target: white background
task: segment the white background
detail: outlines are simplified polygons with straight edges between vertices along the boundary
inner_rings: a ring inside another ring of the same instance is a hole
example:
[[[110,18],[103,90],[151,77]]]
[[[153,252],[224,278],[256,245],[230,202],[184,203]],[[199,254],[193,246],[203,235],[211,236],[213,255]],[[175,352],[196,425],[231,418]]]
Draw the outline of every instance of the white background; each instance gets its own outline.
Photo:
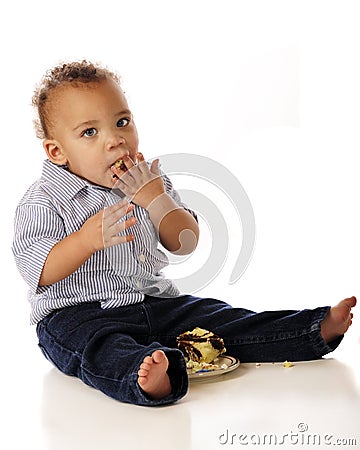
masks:
[[[53,2],[36,0],[9,3],[2,10],[0,20],[2,67],[1,71],[2,187],[3,210],[2,227],[2,389],[2,405],[9,414],[8,432],[17,433],[13,427],[22,401],[35,402],[48,366],[37,350],[34,329],[29,327],[25,285],[16,270],[10,249],[14,208],[27,187],[40,176],[44,151],[33,133],[31,99],[34,87],[46,70],[61,61],[84,58],[102,63],[119,72],[139,130],[141,151],[149,158],[162,154],[183,152],[194,153],[215,159],[232,171],[247,192],[255,213],[257,239],[252,260],[242,278],[232,286],[228,282],[239,247],[236,216],[226,198],[217,197],[229,230],[231,242],[229,257],[218,277],[198,294],[221,298],[235,305],[257,310],[313,307],[335,303],[346,296],[359,295],[360,216],[359,211],[360,35],[358,1],[187,1],[69,1]],[[357,340],[360,334],[358,325],[353,326],[352,337]],[[205,185],[198,186],[204,194],[210,191]]]

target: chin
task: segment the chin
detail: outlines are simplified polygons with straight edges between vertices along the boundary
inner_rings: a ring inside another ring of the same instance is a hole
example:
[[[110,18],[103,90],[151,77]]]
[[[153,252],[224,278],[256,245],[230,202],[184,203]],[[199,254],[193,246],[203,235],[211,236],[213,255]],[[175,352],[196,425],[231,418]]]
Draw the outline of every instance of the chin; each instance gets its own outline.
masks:
[[[110,180],[109,182],[107,179],[98,180],[96,179],[85,178],[87,181],[94,185],[95,185],[108,188],[113,188],[113,184]]]

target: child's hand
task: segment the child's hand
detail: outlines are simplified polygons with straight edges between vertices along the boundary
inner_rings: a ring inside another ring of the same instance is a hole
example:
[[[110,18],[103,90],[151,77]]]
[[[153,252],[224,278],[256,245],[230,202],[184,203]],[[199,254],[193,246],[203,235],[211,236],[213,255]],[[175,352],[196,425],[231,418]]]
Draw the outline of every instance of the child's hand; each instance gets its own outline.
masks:
[[[127,200],[123,200],[111,206],[106,208],[88,219],[83,225],[80,231],[82,235],[83,242],[87,245],[91,246],[93,252],[115,245],[131,241],[136,237],[130,234],[120,236],[117,234],[135,224],[137,219],[133,217],[121,222],[119,220],[134,209],[134,205],[129,204]]]
[[[165,192],[164,184],[160,175],[158,159],[153,161],[150,168],[141,153],[137,154],[138,163],[136,166],[130,157],[126,156],[122,159],[127,169],[126,171],[122,170],[113,166],[112,171],[118,178],[115,183],[116,186],[129,197],[132,202],[146,209],[151,203],[154,200]]]

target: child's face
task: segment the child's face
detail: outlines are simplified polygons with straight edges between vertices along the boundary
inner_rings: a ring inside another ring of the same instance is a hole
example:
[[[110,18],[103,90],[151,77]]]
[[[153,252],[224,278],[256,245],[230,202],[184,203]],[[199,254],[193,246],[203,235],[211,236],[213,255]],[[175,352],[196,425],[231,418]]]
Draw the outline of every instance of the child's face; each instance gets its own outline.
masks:
[[[113,174],[110,168],[115,162],[127,155],[135,162],[138,149],[138,137],[135,125],[125,97],[119,86],[113,80],[105,80],[98,83],[79,84],[75,86],[69,85],[60,86],[54,91],[50,101],[50,117],[52,138],[44,140],[44,147],[50,160],[58,164],[66,164],[71,172],[96,184],[108,187],[113,187]]]

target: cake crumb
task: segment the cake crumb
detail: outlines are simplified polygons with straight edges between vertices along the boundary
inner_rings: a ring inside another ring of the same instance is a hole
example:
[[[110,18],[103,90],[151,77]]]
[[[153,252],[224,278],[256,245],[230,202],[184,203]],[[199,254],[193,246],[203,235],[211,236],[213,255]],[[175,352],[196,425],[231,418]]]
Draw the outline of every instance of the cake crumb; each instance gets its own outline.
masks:
[[[289,361],[286,360],[283,364],[283,367],[288,368],[292,367],[295,365],[293,364]]]

